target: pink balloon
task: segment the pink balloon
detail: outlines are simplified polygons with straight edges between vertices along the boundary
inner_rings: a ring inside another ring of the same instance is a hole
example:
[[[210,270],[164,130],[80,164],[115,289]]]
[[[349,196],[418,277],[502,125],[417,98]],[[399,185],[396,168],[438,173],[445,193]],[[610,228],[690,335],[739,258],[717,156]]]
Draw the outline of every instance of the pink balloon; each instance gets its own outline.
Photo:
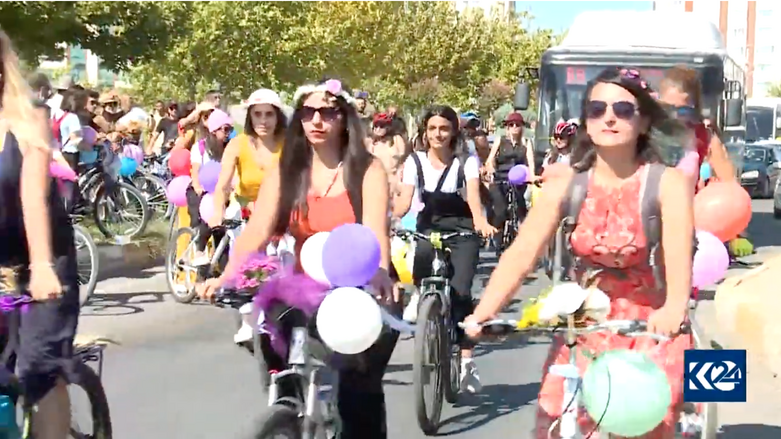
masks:
[[[136,161],[138,165],[142,164],[144,156],[144,152],[140,146],[133,144],[125,144],[122,155],[130,158]]]
[[[729,266],[729,256],[725,246],[720,239],[711,233],[703,231],[696,231],[697,245],[697,249],[694,256],[692,278],[692,287],[701,288],[714,283],[724,278]]]
[[[68,167],[62,164],[55,162],[51,162],[50,167],[50,173],[52,177],[60,180],[71,181],[76,181],[77,177],[76,173]]]
[[[187,189],[191,183],[191,177],[187,176],[180,176],[174,178],[169,184],[166,191],[166,194],[169,201],[178,207],[185,207],[187,204],[186,193]]]
[[[214,214],[214,203],[213,196],[211,193],[207,193],[202,196],[199,208],[200,218],[201,216],[202,221],[207,222]]]

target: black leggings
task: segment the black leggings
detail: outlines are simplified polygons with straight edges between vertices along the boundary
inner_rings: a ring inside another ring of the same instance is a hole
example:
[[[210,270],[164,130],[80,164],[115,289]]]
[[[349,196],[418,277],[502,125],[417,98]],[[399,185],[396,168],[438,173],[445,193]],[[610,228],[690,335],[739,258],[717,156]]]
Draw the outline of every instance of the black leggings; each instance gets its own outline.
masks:
[[[337,397],[338,410],[342,423],[342,432],[339,439],[387,439],[386,405],[382,380],[399,336],[398,332],[389,330],[386,326],[375,344],[362,354],[351,356],[339,356],[334,363],[339,363],[338,370],[339,375]],[[315,317],[307,320],[300,311],[294,310],[279,320],[271,316],[267,317],[278,321],[284,337],[290,341],[293,327],[308,326],[312,328]],[[279,356],[271,347],[267,336],[263,336],[261,347],[268,369],[279,371],[286,369],[287,361]],[[292,395],[297,390],[293,387],[280,383],[280,396]],[[316,329],[310,329],[316,338]],[[393,314],[399,314],[398,310],[393,310]]]
[[[474,311],[474,305],[471,293],[471,288],[479,260],[480,240],[474,235],[473,237],[456,237],[448,240],[446,244],[450,251],[451,274],[450,279],[450,284],[454,294],[451,294],[452,306],[451,313],[454,323],[462,321]],[[418,241],[415,252],[413,270],[414,284],[419,287],[421,280],[431,275],[431,267],[434,255],[433,249],[430,243],[426,241]],[[462,329],[457,329],[458,344],[463,348],[472,348],[475,344],[464,333]]]
[[[187,209],[190,220],[190,226],[196,233],[198,237],[196,244],[196,250],[200,252],[204,251],[210,237],[210,228],[200,217],[200,206],[202,195],[198,195],[190,185],[186,190]]]
[[[507,201],[507,194],[508,190],[514,190],[517,207],[517,215],[519,223],[523,222],[527,213],[527,208],[524,196],[527,185],[515,186],[504,184],[492,184],[489,188],[489,192],[493,209],[493,215],[491,225],[498,229],[502,228],[509,217],[509,207]]]

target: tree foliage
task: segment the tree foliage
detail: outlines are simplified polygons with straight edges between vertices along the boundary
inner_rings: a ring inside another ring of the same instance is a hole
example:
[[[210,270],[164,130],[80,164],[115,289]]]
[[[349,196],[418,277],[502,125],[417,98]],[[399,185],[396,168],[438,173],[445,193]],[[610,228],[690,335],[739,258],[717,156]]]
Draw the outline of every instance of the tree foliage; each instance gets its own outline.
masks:
[[[40,57],[61,58],[63,53],[61,43],[78,45],[99,55],[107,68],[117,71],[125,70],[133,63],[142,63],[159,58],[175,36],[181,10],[187,9],[187,5],[181,2],[91,1],[66,2],[18,1],[2,1],[0,5],[0,26],[11,38],[21,58],[33,65],[37,65]]]
[[[768,97],[772,97],[781,98],[781,82],[777,82],[772,84],[767,88],[766,93]]]
[[[550,31],[527,32],[522,25],[530,18],[524,14],[507,16],[485,15],[482,10],[458,13],[450,2],[313,2],[288,2],[195,2],[186,4],[186,17],[177,21],[181,29],[159,59],[142,63],[132,70],[132,79],[141,98],[149,102],[159,98],[194,99],[216,84],[237,97],[245,97],[260,86],[291,93],[297,85],[327,76],[340,78],[351,87],[368,91],[373,101],[380,106],[394,104],[414,111],[435,101],[462,108],[498,106],[515,83],[524,66],[538,66],[541,53],[552,43]]]

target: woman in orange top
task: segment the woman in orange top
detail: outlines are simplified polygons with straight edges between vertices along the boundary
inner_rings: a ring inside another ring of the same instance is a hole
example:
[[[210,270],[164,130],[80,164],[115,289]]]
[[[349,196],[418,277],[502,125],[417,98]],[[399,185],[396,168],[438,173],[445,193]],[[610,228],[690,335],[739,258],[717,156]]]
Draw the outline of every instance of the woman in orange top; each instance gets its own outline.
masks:
[[[215,227],[222,223],[227,196],[230,190],[230,183],[233,179],[234,172],[238,173],[238,186],[236,190],[236,198],[242,206],[254,207],[265,173],[277,164],[286,128],[286,118],[282,111],[282,103],[278,93],[268,89],[258,89],[242,104],[247,110],[243,133],[231,140],[226,149],[221,164],[221,171],[214,195],[215,214],[210,221],[210,226]]]
[[[364,143],[362,126],[351,96],[337,80],[329,80],[322,83],[300,87],[294,97],[295,107],[278,168],[272,168],[260,189],[258,201],[263,207],[252,216],[245,230],[237,239],[233,255],[222,277],[208,280],[198,289],[202,297],[210,297],[242,264],[249,254],[265,247],[273,235],[281,235],[290,230],[296,239],[297,254],[307,238],[317,232],[331,230],[341,225],[358,222],[373,230],[379,241],[382,253],[381,264],[370,284],[383,293],[386,301],[391,301],[391,282],[388,275],[389,257],[388,179],[383,165],[368,152]],[[339,371],[338,405],[343,429],[341,439],[386,439],[385,408],[382,378],[399,334],[389,330],[366,353],[366,364],[362,369],[345,368]],[[270,369],[274,360],[264,351]],[[285,185],[281,183],[280,175],[284,175]]]

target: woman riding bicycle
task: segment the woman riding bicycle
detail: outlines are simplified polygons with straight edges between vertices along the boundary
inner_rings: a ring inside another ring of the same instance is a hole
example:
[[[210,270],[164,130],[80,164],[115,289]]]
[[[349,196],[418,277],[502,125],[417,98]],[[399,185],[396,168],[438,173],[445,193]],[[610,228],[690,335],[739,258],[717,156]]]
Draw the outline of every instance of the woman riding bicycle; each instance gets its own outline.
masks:
[[[233,121],[230,116],[221,110],[217,109],[212,112],[207,120],[208,135],[194,144],[190,151],[191,171],[191,183],[186,192],[188,215],[190,219],[190,227],[196,231],[197,238],[195,255],[192,264],[196,266],[208,265],[210,258],[205,252],[208,241],[211,236],[210,227],[215,227],[221,224],[221,220],[215,224],[212,218],[200,218],[200,207],[201,201],[206,192],[200,181],[199,173],[202,167],[211,162],[221,162],[230,133],[233,129]],[[216,243],[221,237],[215,237]]]
[[[479,165],[475,156],[469,156],[459,131],[459,117],[452,108],[445,106],[435,106],[427,112],[423,119],[425,152],[414,152],[404,163],[401,192],[394,204],[394,217],[401,218],[408,212],[414,197],[419,197],[425,205],[417,218],[417,230],[422,233],[439,232],[477,231],[484,236],[490,236],[496,231],[483,216],[479,191]],[[452,266],[450,284],[454,292],[452,304],[454,318],[460,321],[472,311],[473,306],[471,288],[479,259],[480,240],[478,236],[466,237],[455,237],[447,242]],[[465,391],[476,392],[481,388],[476,368],[472,357],[474,344],[460,332],[459,343],[462,348],[461,388]],[[421,241],[417,243],[412,276],[418,287],[421,280],[431,275],[433,248],[429,242]]]
[[[504,120],[503,124],[506,129],[506,137],[497,137],[485,165],[489,179],[493,174],[493,182],[489,188],[493,212],[492,225],[501,230],[508,218],[507,190],[516,190],[517,211],[518,224],[522,223],[527,213],[527,207],[524,199],[525,185],[515,188],[498,182],[507,182],[509,170],[516,165],[526,165],[529,169],[530,179],[535,179],[535,171],[534,150],[529,140],[523,137],[524,119],[520,113],[513,112]]]
[[[650,169],[662,161],[654,135],[672,129],[678,134],[686,130],[670,119],[650,94],[647,85],[635,70],[607,69],[588,85],[582,104],[581,130],[572,155],[572,169],[565,175],[548,181],[539,201],[531,211],[516,240],[501,258],[473,315],[466,319],[467,323],[487,321],[500,311],[535,265],[535,261],[559,226],[562,216],[562,206],[567,204],[569,183],[576,173],[588,172],[589,179],[586,196],[570,238],[572,253],[580,259],[572,278],[579,281],[585,267],[602,271],[596,276],[597,286],[611,298],[611,309],[608,319],[631,319],[648,320],[648,331],[675,337],[686,317],[691,289],[693,226],[693,188],[687,184],[687,177],[675,168],[662,168],[658,199],[662,222],[663,277],[666,289],[657,285],[649,257],[648,238],[644,233],[640,209],[642,187]],[[644,351],[667,373],[674,400],[663,422],[655,429],[642,437],[648,439],[672,439],[682,398],[683,368],[683,352],[693,347],[691,336],[678,336],[660,345],[649,339],[635,339],[612,333],[591,333],[578,340],[586,349],[598,354],[607,350],[624,348]],[[548,438],[548,429],[562,413],[563,377],[545,373],[540,391],[536,438]],[[556,339],[545,367],[546,372],[551,363],[567,365],[569,352],[562,339]],[[591,431],[595,422],[582,413],[579,420],[584,431]],[[582,374],[588,362],[585,357],[578,355],[577,362]],[[481,329],[467,324],[469,334],[476,337]]]
[[[318,232],[329,231],[344,224],[360,222],[375,232],[381,248],[381,265],[370,284],[388,301],[392,300],[390,279],[388,273],[389,262],[388,209],[388,179],[382,164],[366,150],[363,125],[353,104],[354,100],[337,79],[300,87],[294,95],[295,108],[280,159],[279,167],[271,169],[260,189],[257,203],[264,207],[253,214],[243,233],[237,238],[234,252],[222,277],[209,280],[198,289],[202,297],[210,297],[243,263],[250,254],[263,248],[274,235],[280,236],[290,230],[296,241],[296,254],[300,253],[301,248],[306,239]],[[339,370],[338,406],[342,424],[342,439],[386,438],[385,401],[382,380],[399,333],[387,330],[364,355],[362,368],[346,367]],[[264,349],[265,359],[270,369],[282,370],[287,362]],[[349,318],[349,310],[345,310],[345,318]]]
[[[552,146],[543,160],[543,168],[555,163],[561,163],[570,164],[570,156],[574,143],[578,129],[578,121],[574,119],[569,121],[562,121],[557,124],[555,128],[553,137],[554,141]]]
[[[230,141],[226,147],[219,179],[214,193],[215,214],[209,222],[213,228],[222,222],[226,201],[235,172],[238,174],[238,185],[235,191],[236,199],[242,207],[249,206],[252,210],[265,175],[271,168],[276,167],[282,148],[287,122],[282,109],[282,101],[277,93],[268,89],[259,89],[251,94],[243,104],[247,111],[243,132]]]

